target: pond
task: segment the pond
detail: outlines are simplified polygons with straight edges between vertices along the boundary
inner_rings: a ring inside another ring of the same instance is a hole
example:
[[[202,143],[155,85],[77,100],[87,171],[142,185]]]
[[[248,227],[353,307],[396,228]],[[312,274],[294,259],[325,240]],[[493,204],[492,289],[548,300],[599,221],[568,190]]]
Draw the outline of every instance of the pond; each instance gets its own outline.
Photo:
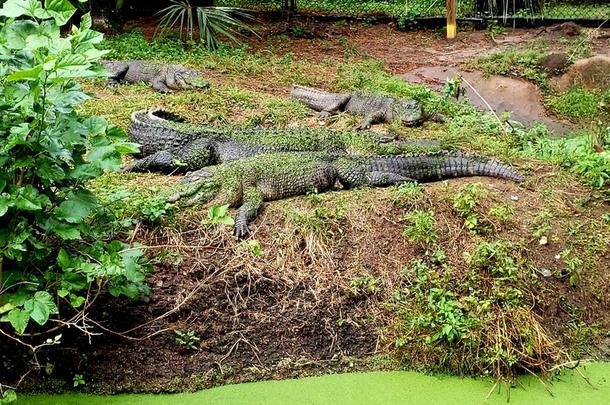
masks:
[[[510,390],[510,398],[508,398],[505,384],[495,385],[492,380],[428,375],[412,372],[377,372],[329,375],[292,380],[259,382],[225,386],[194,393],[160,395],[148,394],[128,394],[112,396],[99,396],[80,394],[20,396],[17,405],[111,405],[166,404],[179,405],[200,404],[213,405],[242,404],[247,405],[296,404],[405,404],[416,403],[469,404],[477,403],[504,404],[510,399],[510,403],[523,404],[601,404],[610,402],[610,363],[594,363],[579,368],[580,372],[567,370],[551,381],[541,382],[538,378],[531,376],[522,377],[516,387]]]

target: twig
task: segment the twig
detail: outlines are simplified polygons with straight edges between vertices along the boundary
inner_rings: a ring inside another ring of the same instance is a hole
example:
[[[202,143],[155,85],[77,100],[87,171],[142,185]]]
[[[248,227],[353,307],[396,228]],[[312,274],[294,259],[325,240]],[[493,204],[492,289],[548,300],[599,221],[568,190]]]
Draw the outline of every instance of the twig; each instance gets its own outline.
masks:
[[[480,98],[497,120],[505,134],[507,133],[507,130],[505,125],[499,117],[495,111],[487,101],[463,76],[464,75],[459,75],[461,80]]]

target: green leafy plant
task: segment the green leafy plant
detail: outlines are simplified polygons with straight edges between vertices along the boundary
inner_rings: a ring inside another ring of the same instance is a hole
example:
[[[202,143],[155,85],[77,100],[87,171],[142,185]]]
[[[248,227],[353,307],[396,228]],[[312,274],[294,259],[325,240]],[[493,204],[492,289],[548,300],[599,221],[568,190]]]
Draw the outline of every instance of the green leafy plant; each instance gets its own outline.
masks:
[[[229,212],[229,205],[223,205],[221,206],[217,205],[213,205],[208,211],[208,215],[204,222],[205,224],[212,225],[217,224],[221,224],[229,226],[233,226],[235,222],[231,216]]]
[[[446,96],[455,98],[457,100],[465,94],[465,89],[462,85],[462,77],[458,74],[454,74],[453,78],[447,78],[445,83],[443,86],[442,91]]]
[[[16,401],[17,400],[17,396],[15,391],[11,389],[7,389],[0,393],[0,405],[7,405],[12,403]]]
[[[379,279],[371,275],[365,275],[354,278],[350,281],[348,293],[350,296],[355,297],[370,295],[374,295],[380,291]]]
[[[263,249],[260,244],[260,242],[256,239],[251,239],[242,243],[246,246],[252,254],[252,255],[257,257],[262,255],[263,253]]]
[[[183,332],[179,330],[175,330],[175,343],[179,346],[188,351],[194,351],[198,350],[198,344],[201,338],[197,336],[194,331]]]
[[[418,242],[428,245],[435,243],[438,239],[438,234],[436,228],[436,221],[432,211],[415,210],[415,211],[408,213],[404,216],[405,220],[409,221],[411,225],[406,226],[404,230],[404,235],[408,237],[411,241]]]
[[[488,225],[484,219],[482,219],[475,209],[479,204],[480,199],[486,194],[484,188],[478,183],[472,183],[460,188],[453,198],[453,207],[455,211],[460,217],[464,218],[464,224],[467,229],[473,233],[480,232],[484,232],[488,230]]]
[[[5,335],[23,335],[32,324],[37,324],[38,336],[50,319],[73,319],[76,312],[84,314],[101,291],[136,298],[148,292],[142,250],[115,240],[102,219],[109,212],[86,187],[89,181],[108,171],[119,170],[123,153],[137,152],[137,145],[127,142],[126,134],[100,117],[81,117],[75,109],[90,97],[80,89],[77,78],[102,78],[104,74],[95,63],[107,52],[95,49],[102,39],[101,34],[91,30],[91,19],[88,14],[64,36],[60,35],[60,27],[70,19],[76,9],[66,0],[45,1],[21,0],[7,0],[0,10],[0,61],[0,109],[2,116],[0,128],[0,331]],[[54,339],[28,344],[34,355],[40,347],[58,344]],[[71,326],[71,320],[59,322],[61,326]]]
[[[75,388],[86,384],[84,377],[82,374],[74,374],[73,377],[73,387],[75,387]]]
[[[224,7],[202,7],[192,6],[188,0],[184,1],[172,0],[172,4],[157,13],[162,16],[158,28],[159,33],[165,33],[170,30],[178,28],[180,34],[180,38],[194,43],[196,27],[199,35],[199,41],[206,44],[209,48],[214,49],[218,48],[218,36],[223,35],[234,42],[238,42],[236,35],[238,35],[240,30],[244,30],[254,33],[253,29],[248,25],[237,18],[252,18],[251,15],[238,8]]]
[[[393,195],[393,203],[399,206],[411,206],[417,202],[423,199],[424,195],[422,186],[414,182],[408,182],[397,187]]]

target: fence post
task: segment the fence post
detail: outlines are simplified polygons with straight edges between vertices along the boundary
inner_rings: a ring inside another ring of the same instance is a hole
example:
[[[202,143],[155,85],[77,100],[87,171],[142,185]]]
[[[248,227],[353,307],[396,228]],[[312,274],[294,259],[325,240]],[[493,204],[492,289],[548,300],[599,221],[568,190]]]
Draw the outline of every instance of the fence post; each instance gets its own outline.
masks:
[[[447,0],[446,4],[447,12],[447,39],[453,39],[457,36],[456,9],[456,4],[457,0]]]

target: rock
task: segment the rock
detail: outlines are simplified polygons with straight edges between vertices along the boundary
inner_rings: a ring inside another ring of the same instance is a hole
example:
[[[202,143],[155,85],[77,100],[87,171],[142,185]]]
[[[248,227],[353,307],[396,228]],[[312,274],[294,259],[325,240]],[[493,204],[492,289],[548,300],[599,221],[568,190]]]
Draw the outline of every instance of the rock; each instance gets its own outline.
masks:
[[[541,269],[541,271],[540,272],[543,277],[547,278],[552,276],[553,275],[551,271],[547,269]]]
[[[559,24],[548,27],[543,31],[550,33],[556,33],[562,36],[577,36],[581,34],[581,29],[576,23],[572,22],[567,22]]]
[[[571,87],[582,87],[593,90],[605,90],[610,88],[610,57],[603,55],[597,55],[589,58],[580,60],[575,63],[561,76],[552,83],[559,91],[565,91]]]
[[[559,53],[552,53],[546,56],[540,60],[537,64],[540,69],[550,75],[555,75],[561,73],[566,69],[569,64],[569,59],[566,53],[561,52]]]

